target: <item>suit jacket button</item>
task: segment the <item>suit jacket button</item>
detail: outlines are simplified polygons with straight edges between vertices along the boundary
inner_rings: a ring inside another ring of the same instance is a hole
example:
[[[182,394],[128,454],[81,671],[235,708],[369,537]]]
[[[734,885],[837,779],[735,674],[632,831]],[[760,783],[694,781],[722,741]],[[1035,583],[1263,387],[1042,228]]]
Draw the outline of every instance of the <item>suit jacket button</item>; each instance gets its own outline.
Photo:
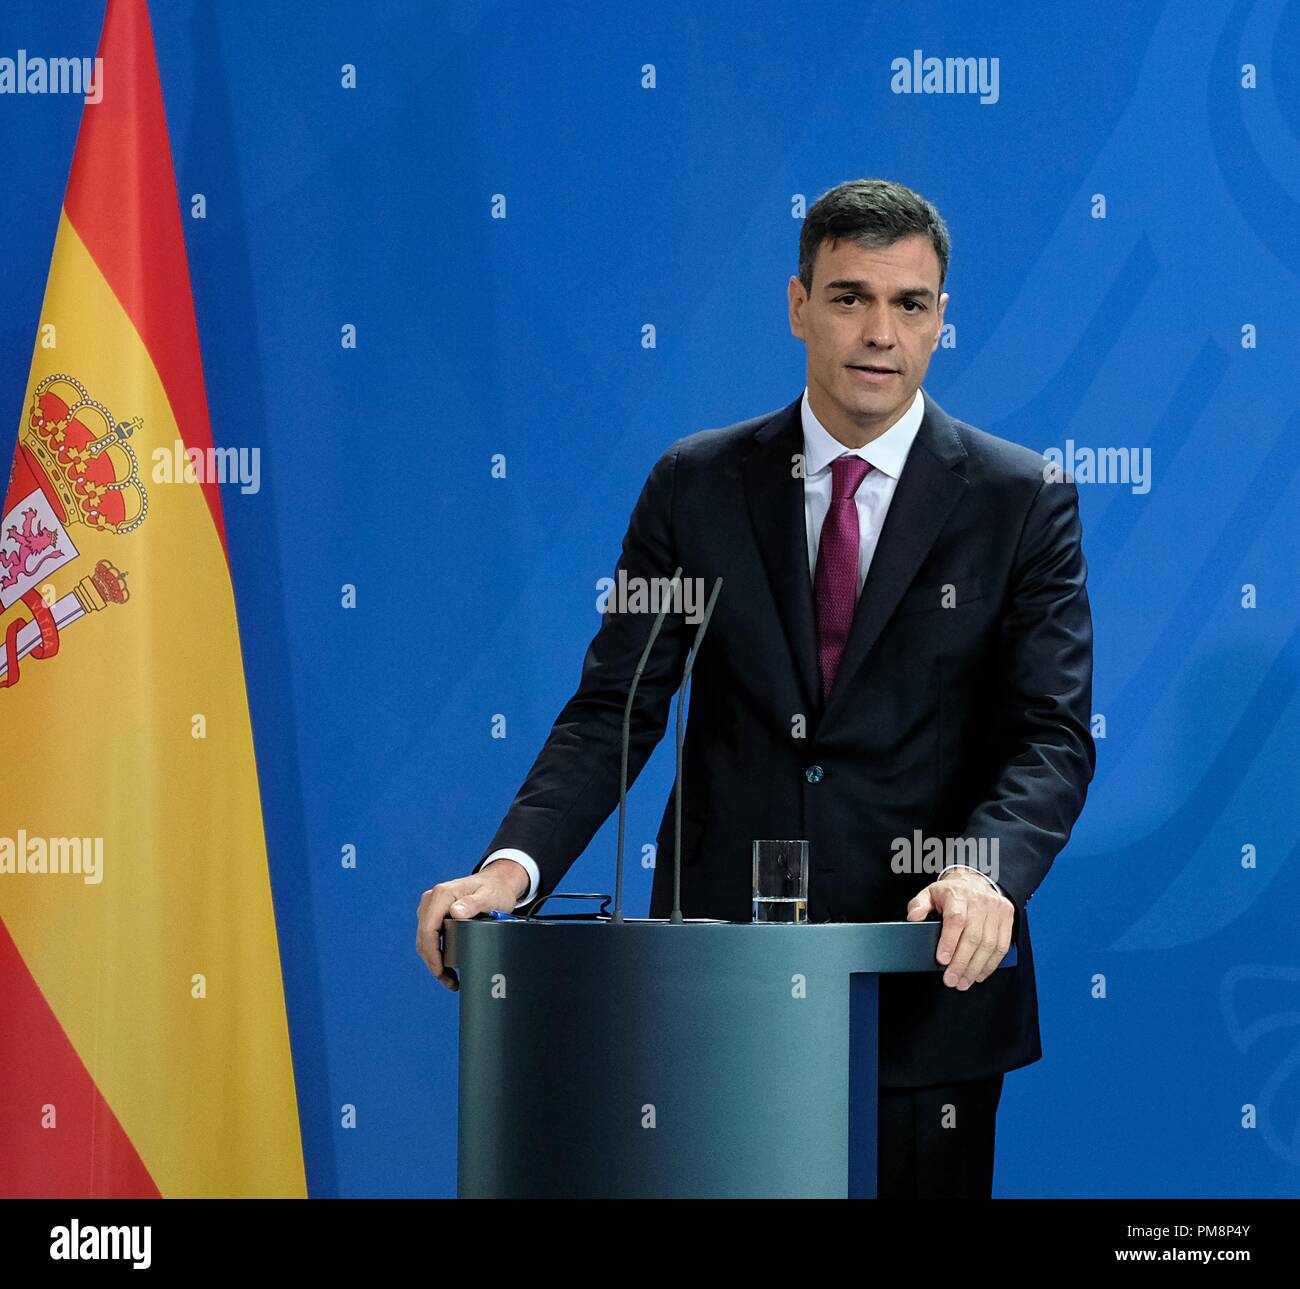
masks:
[[[811,783],[817,783],[821,781],[824,775],[823,767],[817,764],[808,767],[805,773],[807,781]]]

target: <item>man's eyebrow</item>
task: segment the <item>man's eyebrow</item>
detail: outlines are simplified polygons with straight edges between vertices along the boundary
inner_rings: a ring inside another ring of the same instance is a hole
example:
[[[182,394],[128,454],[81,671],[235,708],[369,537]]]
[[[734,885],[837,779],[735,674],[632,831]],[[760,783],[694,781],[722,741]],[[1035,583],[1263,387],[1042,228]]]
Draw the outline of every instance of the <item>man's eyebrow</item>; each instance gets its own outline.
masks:
[[[825,290],[852,290],[862,294],[870,293],[870,284],[862,280],[850,279],[838,279],[825,284]],[[934,300],[934,293],[930,288],[923,286],[913,286],[900,289],[895,295],[895,299],[910,298],[920,298],[930,300]]]

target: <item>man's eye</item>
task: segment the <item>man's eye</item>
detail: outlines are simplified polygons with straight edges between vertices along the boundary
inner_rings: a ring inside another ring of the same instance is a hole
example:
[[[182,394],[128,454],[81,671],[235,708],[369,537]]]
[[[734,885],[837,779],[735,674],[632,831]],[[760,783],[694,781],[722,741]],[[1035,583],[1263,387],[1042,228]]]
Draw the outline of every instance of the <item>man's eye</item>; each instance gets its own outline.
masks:
[[[842,302],[845,300],[852,298],[857,298],[854,293],[849,293],[837,298],[837,302]]]
[[[915,306],[916,309],[921,309],[922,307],[917,301],[908,299],[903,302],[906,305],[910,305]]]

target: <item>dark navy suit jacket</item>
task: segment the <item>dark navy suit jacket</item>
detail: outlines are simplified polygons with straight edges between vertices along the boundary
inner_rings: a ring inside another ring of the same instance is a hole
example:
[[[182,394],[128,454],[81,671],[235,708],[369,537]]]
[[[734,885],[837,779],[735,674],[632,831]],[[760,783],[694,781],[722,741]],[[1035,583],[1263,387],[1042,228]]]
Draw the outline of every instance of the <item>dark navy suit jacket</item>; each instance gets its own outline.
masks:
[[[883,1086],[915,1086],[974,1078],[1026,1065],[1042,1057],[1027,904],[1072,832],[1096,764],[1091,734],[1092,630],[1076,486],[1045,478],[1043,456],[951,418],[923,389],[925,413],[890,504],[831,692],[822,702],[803,500],[801,395],[780,411],[679,439],[654,463],[632,514],[618,564],[631,577],[693,577],[725,580],[693,674],[684,750],[682,906],[685,916],[751,920],[753,838],[806,837],[810,842],[809,921],[903,920],[908,902],[936,874],[893,871],[898,837],[997,839],[999,867],[992,875],[1014,905],[1018,962],[961,992],[942,983],[942,973],[883,975],[880,982],[880,1081]],[[627,689],[654,615],[608,611],[587,651],[580,680],[476,869],[500,846],[521,848],[536,860],[542,877],[534,900],[550,893],[618,803],[621,725]],[[695,625],[670,612],[638,688],[628,770],[634,780],[664,731]],[[670,792],[661,827],[649,915],[666,918],[672,907],[674,801]]]

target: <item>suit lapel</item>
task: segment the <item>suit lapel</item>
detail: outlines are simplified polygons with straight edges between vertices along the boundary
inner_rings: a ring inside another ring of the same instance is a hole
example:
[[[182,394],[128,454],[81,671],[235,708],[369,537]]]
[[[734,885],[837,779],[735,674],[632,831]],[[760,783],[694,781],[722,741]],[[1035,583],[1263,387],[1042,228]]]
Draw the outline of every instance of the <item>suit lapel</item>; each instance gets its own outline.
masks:
[[[958,471],[967,456],[948,415],[923,389],[924,415],[893,496],[828,700],[822,704],[812,581],[810,576],[802,475],[793,474],[794,460],[804,449],[800,396],[756,430],[753,447],[741,467],[752,527],[810,712],[820,725],[834,717],[850,678],[863,664],[968,484]]]
[[[794,474],[795,457],[802,456],[804,448],[801,414],[802,390],[799,397],[756,430],[753,448],[741,466],[747,503],[756,541],[804,691],[807,713],[814,714],[821,708],[820,681],[817,660],[812,585],[808,567],[808,552],[802,474]]]

